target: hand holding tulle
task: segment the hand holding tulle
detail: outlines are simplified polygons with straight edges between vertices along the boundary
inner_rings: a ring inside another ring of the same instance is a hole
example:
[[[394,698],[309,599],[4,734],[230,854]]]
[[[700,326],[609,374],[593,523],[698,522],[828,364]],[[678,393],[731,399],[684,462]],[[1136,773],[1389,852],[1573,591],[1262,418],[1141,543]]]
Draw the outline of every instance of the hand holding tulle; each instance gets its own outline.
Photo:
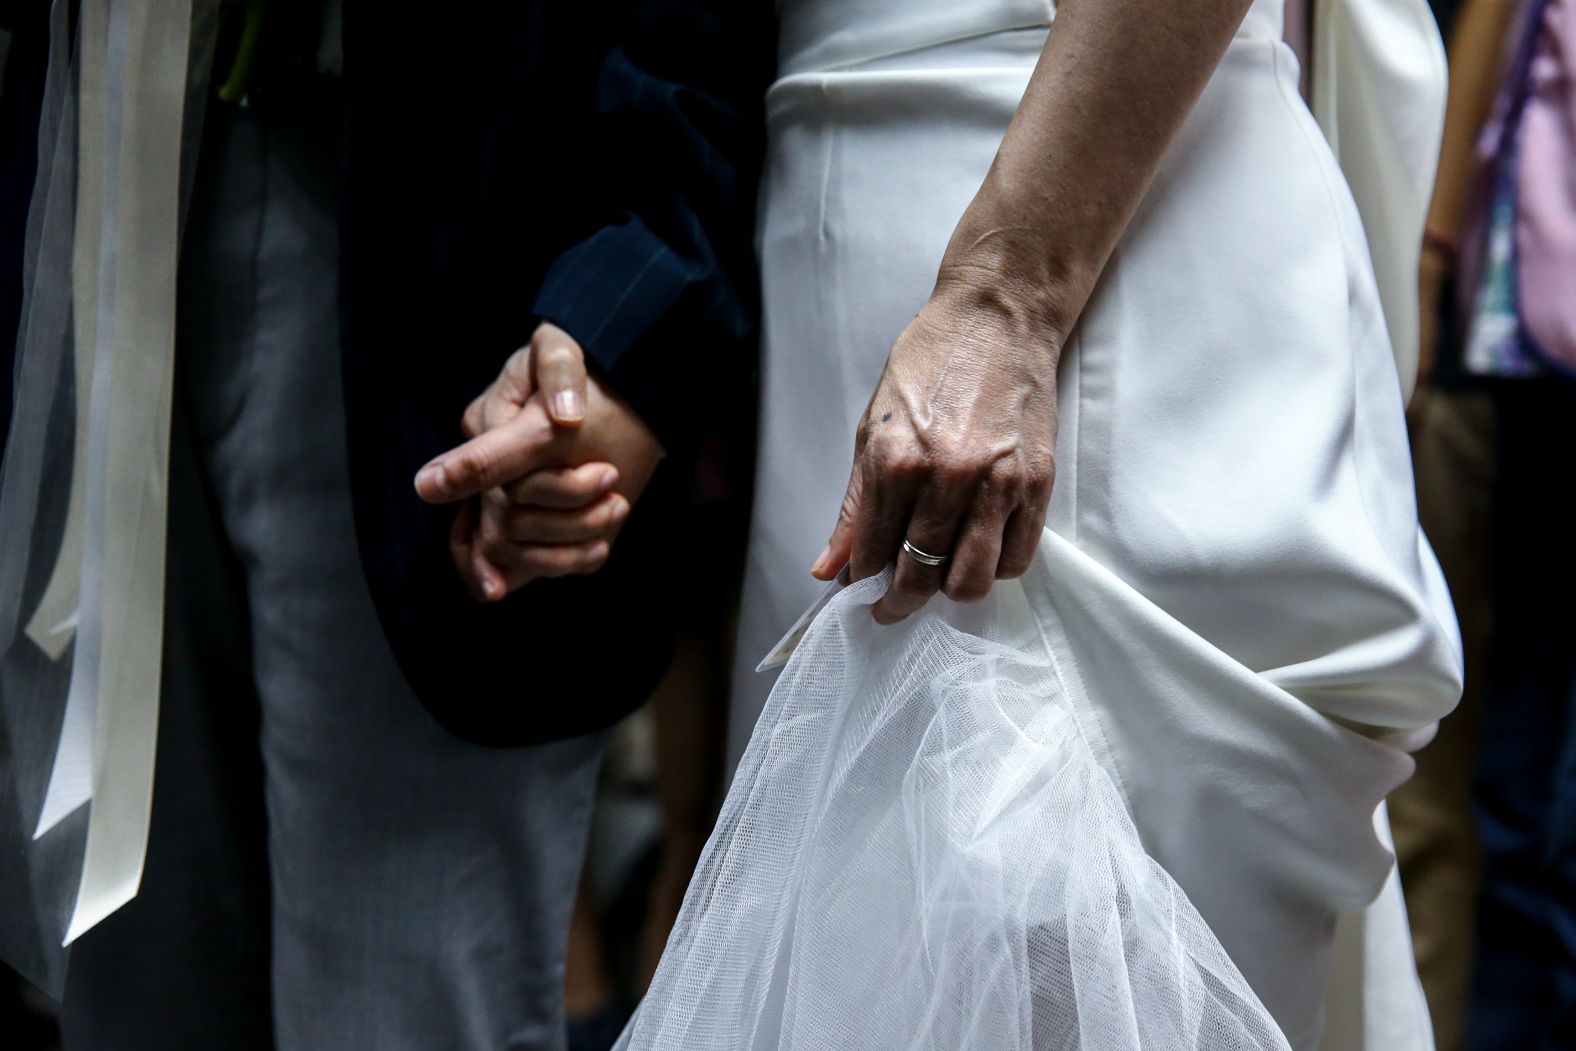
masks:
[[[1017,577],[1027,571],[1042,531],[1053,481],[1056,420],[1056,368],[1061,340],[1001,290],[972,278],[944,280],[895,345],[857,432],[852,474],[834,532],[812,572],[825,580],[850,561],[854,579],[870,576],[895,560],[897,568],[891,589],[872,611],[879,622],[894,623],[919,609],[938,589],[963,602],[983,598],[997,579]],[[904,540],[922,552],[947,558],[934,567],[902,550]]]

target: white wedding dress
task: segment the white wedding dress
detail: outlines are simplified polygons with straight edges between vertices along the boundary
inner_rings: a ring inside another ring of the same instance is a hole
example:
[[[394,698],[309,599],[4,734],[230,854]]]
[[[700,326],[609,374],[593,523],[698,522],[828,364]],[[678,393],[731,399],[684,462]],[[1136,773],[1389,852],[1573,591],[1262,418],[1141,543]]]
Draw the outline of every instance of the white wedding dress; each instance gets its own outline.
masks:
[[[1264,1009],[1297,1051],[1419,1051],[1432,1046],[1380,806],[1459,693],[1459,644],[1441,576],[1417,525],[1403,412],[1406,276],[1393,265],[1420,229],[1437,114],[1438,36],[1416,0],[1348,0],[1319,12],[1315,59],[1346,79],[1317,121],[1302,100],[1296,59],[1283,42],[1281,0],[1258,0],[1166,158],[1060,361],[1058,475],[1040,555],[1030,574],[970,608],[939,600],[898,629],[876,629],[863,613],[879,581],[850,589],[814,625],[778,688],[752,667],[818,592],[807,571],[834,523],[859,419],[893,341],[927,298],[948,236],[993,159],[1055,14],[1048,0],[782,0],[782,76],[769,94],[770,145],[761,237],[766,317],[762,442],[735,686],[735,751],[755,731],[649,998],[625,1038],[633,1048],[1234,1048],[1279,1046],[1258,1029]]]

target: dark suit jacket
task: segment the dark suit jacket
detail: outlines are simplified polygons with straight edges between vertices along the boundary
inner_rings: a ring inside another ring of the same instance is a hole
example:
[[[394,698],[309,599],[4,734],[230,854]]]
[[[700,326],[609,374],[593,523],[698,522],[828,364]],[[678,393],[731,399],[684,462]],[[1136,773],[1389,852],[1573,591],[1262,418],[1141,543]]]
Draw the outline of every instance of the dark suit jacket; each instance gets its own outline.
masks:
[[[345,109],[342,316],[353,491],[362,560],[392,650],[422,702],[450,729],[473,740],[504,746],[576,735],[606,726],[644,700],[666,665],[677,581],[670,544],[699,422],[733,413],[708,412],[704,401],[749,387],[757,312],[752,237],[764,92],[773,68],[772,0],[535,0],[438,6],[382,0],[343,0]],[[430,508],[414,497],[412,475],[428,458],[460,442],[460,413],[543,318],[559,323],[586,347],[594,370],[642,413],[670,454],[623,532],[607,567],[595,577],[538,582],[500,604],[482,606],[465,595],[446,550],[453,508]],[[0,11],[0,25],[13,34],[0,115],[0,286],[0,346],[12,348],[20,296],[21,226],[25,216],[47,32],[47,0]],[[269,24],[314,47],[314,3],[271,3]],[[0,374],[0,409],[10,407],[8,361]]]
[[[758,310],[752,242],[764,94],[774,66],[771,0],[560,0],[460,5],[417,16],[415,5],[346,0],[344,30],[346,111],[343,270],[344,363],[354,495],[362,558],[391,647],[415,691],[436,718],[464,738],[501,745],[543,741],[602,729],[643,701],[667,664],[678,567],[670,545],[688,460],[710,396],[739,389],[731,380],[751,369]],[[640,412],[670,453],[601,573],[535,584],[497,605],[480,605],[464,593],[446,550],[453,509],[426,507],[413,494],[412,476],[427,459],[460,442],[460,414],[541,319],[562,325],[585,346],[593,369]]]

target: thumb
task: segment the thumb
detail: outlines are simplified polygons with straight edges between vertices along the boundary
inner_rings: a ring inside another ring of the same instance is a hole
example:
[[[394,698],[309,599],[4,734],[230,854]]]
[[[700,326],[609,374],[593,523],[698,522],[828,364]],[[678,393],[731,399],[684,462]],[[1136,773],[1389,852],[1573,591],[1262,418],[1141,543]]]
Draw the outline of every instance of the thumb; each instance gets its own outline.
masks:
[[[417,473],[414,486],[422,499],[430,503],[448,503],[464,499],[514,481],[553,461],[558,437],[539,400],[532,399],[520,413],[503,424],[476,437],[432,460]]]
[[[553,422],[562,427],[579,427],[585,414],[587,379],[583,350],[567,332],[545,321],[537,328],[532,341],[535,379]]]
[[[856,519],[859,500],[860,478],[859,467],[855,464],[832,535],[823,551],[812,566],[811,572],[817,579],[830,580],[851,560],[854,540],[853,524]]]

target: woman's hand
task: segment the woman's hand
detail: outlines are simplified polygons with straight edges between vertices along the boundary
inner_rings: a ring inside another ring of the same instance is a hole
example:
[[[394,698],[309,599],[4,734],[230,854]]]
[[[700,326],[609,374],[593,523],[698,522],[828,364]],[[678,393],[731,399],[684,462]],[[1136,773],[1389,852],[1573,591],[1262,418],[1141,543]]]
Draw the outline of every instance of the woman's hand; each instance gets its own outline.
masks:
[[[955,230],[932,299],[895,345],[858,433],[854,468],[836,530],[812,572],[827,579],[850,559],[854,577],[868,576],[895,558],[898,570],[891,590],[874,610],[877,620],[892,623],[912,613],[940,588],[956,599],[980,598],[997,578],[1020,575],[1030,563],[1042,529],[1053,478],[1056,368],[1059,351],[1173,138],[1224,54],[1253,0],[1061,0],[1042,55],[984,183]],[[928,566],[926,554],[945,557]]]
[[[891,589],[872,611],[878,623],[893,624],[919,609],[939,590],[960,601],[984,598],[995,580],[1019,576],[1028,569],[1040,539],[1053,482],[1056,421],[1056,368],[1063,336],[984,274],[942,279],[929,302],[896,342],[858,430],[851,478],[832,537],[811,572],[827,580],[847,561],[856,580],[873,574],[895,559],[897,568]],[[902,548],[905,538],[919,553],[946,557],[934,567]]]

